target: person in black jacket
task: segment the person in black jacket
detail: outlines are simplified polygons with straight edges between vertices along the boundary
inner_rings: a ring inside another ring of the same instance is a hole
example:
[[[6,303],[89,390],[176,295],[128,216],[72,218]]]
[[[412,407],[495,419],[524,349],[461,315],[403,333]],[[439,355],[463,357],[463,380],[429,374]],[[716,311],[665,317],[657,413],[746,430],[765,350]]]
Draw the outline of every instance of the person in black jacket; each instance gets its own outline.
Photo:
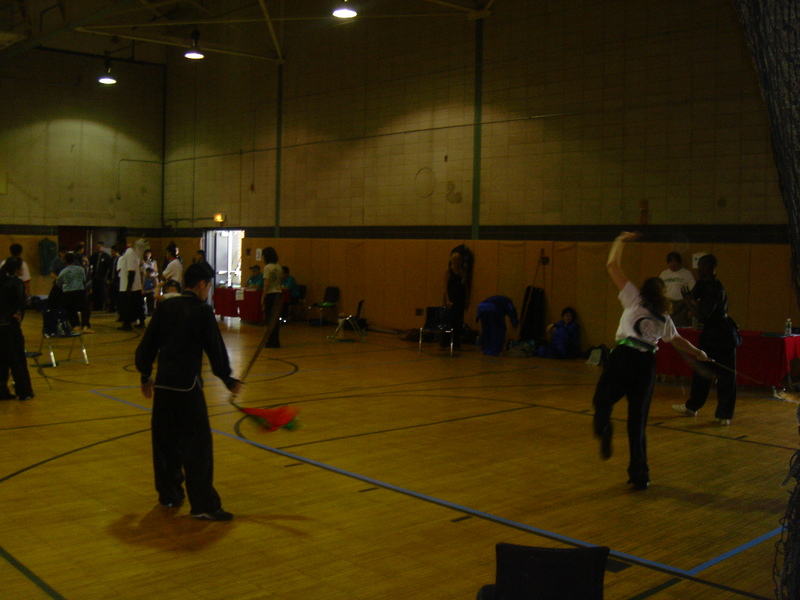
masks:
[[[17,398],[24,401],[34,397],[25,355],[25,343],[21,327],[21,323],[24,317],[26,296],[24,284],[20,277],[22,272],[22,261],[20,257],[13,256],[8,258],[0,269],[0,400],[9,400]],[[15,394],[11,393],[8,387],[9,373],[13,376],[15,387]]]
[[[713,362],[709,363],[712,369],[710,374],[695,372],[692,381],[690,397],[684,405],[672,405],[674,410],[685,416],[695,416],[707,401],[712,381],[711,374],[717,377],[717,407],[715,413],[716,421],[723,425],[729,425],[733,416],[737,392],[735,369],[736,365],[736,348],[739,342],[737,328],[728,315],[728,299],[724,288],[715,275],[717,259],[711,254],[700,257],[698,261],[698,271],[699,279],[691,291],[685,286],[682,291],[684,299],[690,310],[704,325],[698,341],[698,347],[705,351]]]
[[[183,482],[185,473],[186,489],[193,517],[217,521],[230,521],[234,515],[222,509],[221,501],[213,485],[213,454],[211,433],[201,376],[203,352],[208,356],[214,375],[221,379],[232,393],[238,393],[243,383],[232,377],[227,351],[211,307],[205,303],[214,273],[202,266],[190,265],[184,274],[185,290],[180,296],[160,301],[136,351],[135,361],[137,370],[141,373],[141,392],[147,398],[154,398],[151,425],[155,482],[160,504],[166,507],[179,507],[184,500]],[[152,365],[158,357],[158,369],[154,382],[152,378]]]

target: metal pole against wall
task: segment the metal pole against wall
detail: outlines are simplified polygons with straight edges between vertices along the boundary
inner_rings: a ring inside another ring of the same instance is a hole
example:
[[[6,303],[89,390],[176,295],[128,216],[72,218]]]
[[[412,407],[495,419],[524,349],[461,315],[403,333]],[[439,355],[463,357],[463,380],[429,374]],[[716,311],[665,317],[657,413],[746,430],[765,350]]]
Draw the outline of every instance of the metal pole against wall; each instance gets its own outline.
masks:
[[[274,238],[280,238],[281,185],[282,153],[282,126],[283,86],[283,64],[278,64],[277,106],[276,145],[275,180],[275,217]]]
[[[483,52],[483,20],[479,18],[476,22],[475,39],[475,71],[474,94],[474,124],[473,157],[472,209],[472,219],[471,240],[479,240],[481,175],[482,131],[482,74]]]

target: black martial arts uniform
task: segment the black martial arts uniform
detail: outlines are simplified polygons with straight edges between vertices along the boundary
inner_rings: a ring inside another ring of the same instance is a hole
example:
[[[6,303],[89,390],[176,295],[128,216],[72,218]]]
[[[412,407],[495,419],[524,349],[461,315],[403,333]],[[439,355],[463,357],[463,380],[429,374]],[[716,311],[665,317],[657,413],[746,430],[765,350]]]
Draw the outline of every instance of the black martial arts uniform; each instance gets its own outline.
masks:
[[[14,275],[0,276],[0,400],[18,398],[22,400],[34,397],[25,355],[25,343],[21,327],[21,321],[24,316],[25,306],[25,292],[24,283]],[[9,371],[14,380],[15,386],[15,395],[8,390]]]
[[[218,327],[212,308],[190,290],[180,296],[161,301],[136,351],[136,368],[141,372],[143,385],[150,380],[154,360],[158,357],[151,424],[155,483],[161,505],[177,505],[185,498],[182,486],[185,473],[186,489],[193,516],[221,510],[221,501],[213,485],[213,459],[212,440],[201,376],[203,352],[208,356],[214,374],[222,380],[230,390],[239,382],[232,377],[226,348]]]
[[[699,280],[691,292],[693,298],[699,302],[698,312],[703,328],[697,345],[715,362],[709,364],[717,379],[717,397],[718,401],[715,415],[717,419],[732,419],[736,400],[737,390],[735,370],[736,366],[736,349],[738,342],[736,327],[727,316],[728,302],[723,285],[715,278],[711,280]],[[696,412],[706,404],[712,380],[695,371],[692,381],[690,397],[686,403],[686,409]]]

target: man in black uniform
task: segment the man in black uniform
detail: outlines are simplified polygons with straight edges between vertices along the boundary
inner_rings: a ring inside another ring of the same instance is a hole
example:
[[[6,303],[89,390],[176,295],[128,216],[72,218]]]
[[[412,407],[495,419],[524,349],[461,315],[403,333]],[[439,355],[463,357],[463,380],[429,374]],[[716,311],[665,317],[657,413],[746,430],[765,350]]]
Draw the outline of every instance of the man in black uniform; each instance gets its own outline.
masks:
[[[94,311],[101,311],[105,310],[106,296],[106,286],[112,265],[112,258],[105,250],[105,245],[103,241],[98,241],[95,245],[95,251],[89,259],[91,270],[91,296]]]
[[[21,327],[25,309],[25,288],[20,276],[22,272],[22,259],[16,256],[7,258],[0,271],[0,400],[10,400],[16,398],[27,400],[33,398],[33,392],[25,355],[25,343]],[[15,395],[11,393],[8,387],[9,371],[13,377],[15,385]]]
[[[222,509],[220,499],[213,485],[213,460],[212,439],[201,375],[203,352],[208,356],[214,374],[222,380],[231,392],[238,393],[243,383],[232,377],[226,348],[211,307],[205,303],[214,273],[200,265],[191,265],[184,274],[185,290],[181,296],[160,302],[136,352],[136,366],[141,375],[141,391],[146,398],[154,397],[151,424],[155,482],[160,504],[167,507],[178,507],[183,503],[184,493],[182,485],[185,473],[186,489],[193,517],[217,521],[230,521],[234,515]],[[151,377],[153,362],[158,356],[158,367],[155,383]]]
[[[737,392],[735,369],[736,365],[736,348],[739,342],[739,335],[735,324],[728,316],[728,299],[724,288],[715,275],[717,259],[711,254],[698,258],[698,271],[699,279],[691,291],[685,286],[682,291],[684,299],[690,310],[704,325],[699,338],[698,347],[706,352],[709,358],[715,362],[710,363],[717,380],[717,397],[718,401],[715,415],[717,422],[723,425],[729,425],[733,416]],[[704,406],[708,397],[712,381],[711,377],[695,372],[692,381],[690,396],[685,405],[672,405],[674,410],[686,416],[696,416],[698,410]]]

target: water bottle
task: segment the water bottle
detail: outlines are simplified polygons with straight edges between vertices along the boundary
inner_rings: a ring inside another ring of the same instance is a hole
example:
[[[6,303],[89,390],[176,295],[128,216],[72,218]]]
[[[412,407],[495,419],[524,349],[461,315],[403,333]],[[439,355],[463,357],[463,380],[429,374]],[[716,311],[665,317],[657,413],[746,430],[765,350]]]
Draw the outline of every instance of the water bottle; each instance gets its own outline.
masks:
[[[791,319],[787,319],[785,323],[785,331],[784,335],[788,336],[792,335],[792,324]]]

